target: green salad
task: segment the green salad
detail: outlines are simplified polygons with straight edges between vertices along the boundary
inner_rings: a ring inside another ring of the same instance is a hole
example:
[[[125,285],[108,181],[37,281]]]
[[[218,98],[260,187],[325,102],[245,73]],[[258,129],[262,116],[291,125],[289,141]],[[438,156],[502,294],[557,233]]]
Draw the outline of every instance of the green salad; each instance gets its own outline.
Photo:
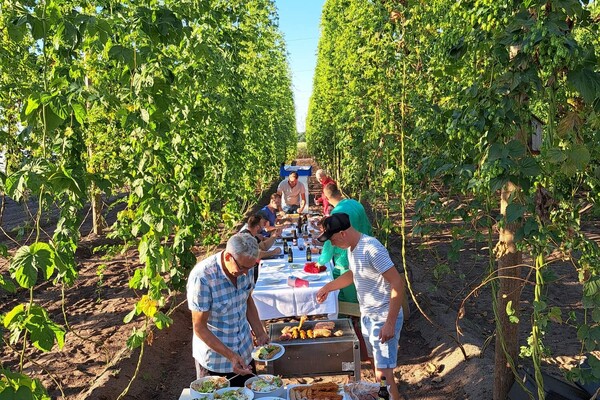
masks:
[[[216,394],[214,395],[214,399],[230,400],[248,400],[249,398],[244,389],[245,388],[240,388],[236,389],[226,390],[221,393]]]
[[[196,391],[202,393],[211,393],[219,389],[224,388],[228,386],[228,380],[224,377],[211,377],[201,382],[194,382],[191,384],[191,388]]]
[[[271,392],[283,386],[283,382],[279,376],[259,376],[258,379],[254,380],[249,386],[250,389],[256,392],[265,393]]]

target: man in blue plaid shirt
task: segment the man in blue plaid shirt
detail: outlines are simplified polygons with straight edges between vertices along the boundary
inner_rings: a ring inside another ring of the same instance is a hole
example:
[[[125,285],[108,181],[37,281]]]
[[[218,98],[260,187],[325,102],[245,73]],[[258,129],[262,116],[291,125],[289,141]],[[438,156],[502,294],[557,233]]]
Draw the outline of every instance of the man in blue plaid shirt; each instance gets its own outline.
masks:
[[[253,269],[257,265],[258,245],[255,238],[248,234],[237,234],[232,236],[228,241],[225,250],[211,256],[198,263],[191,272],[187,284],[187,298],[189,308],[192,312],[193,334],[193,355],[196,362],[197,378],[212,375],[226,376],[230,378],[236,375],[242,375],[231,380],[231,386],[243,386],[245,380],[244,376],[255,372],[254,365],[251,355],[253,344],[252,331],[259,346],[269,342],[269,337],[260,319],[251,295],[254,288]]]

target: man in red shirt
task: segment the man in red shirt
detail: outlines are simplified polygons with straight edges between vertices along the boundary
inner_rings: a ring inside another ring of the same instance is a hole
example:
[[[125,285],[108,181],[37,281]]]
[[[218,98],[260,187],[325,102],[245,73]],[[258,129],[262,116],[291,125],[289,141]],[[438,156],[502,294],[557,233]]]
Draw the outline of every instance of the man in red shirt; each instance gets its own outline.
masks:
[[[315,199],[316,204],[323,204],[323,215],[328,216],[332,208],[329,203],[328,198],[324,195],[323,191],[326,185],[330,183],[336,183],[333,179],[327,175],[323,169],[316,170],[316,176],[317,180],[321,183],[322,187],[322,192],[320,197]]]

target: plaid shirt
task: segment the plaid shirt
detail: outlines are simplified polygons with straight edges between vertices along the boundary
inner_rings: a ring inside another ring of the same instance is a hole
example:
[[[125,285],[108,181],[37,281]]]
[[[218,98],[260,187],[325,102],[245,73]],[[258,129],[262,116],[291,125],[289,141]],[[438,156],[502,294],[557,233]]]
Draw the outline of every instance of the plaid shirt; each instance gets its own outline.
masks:
[[[222,251],[196,264],[189,276],[187,286],[187,296],[188,306],[191,311],[210,312],[210,316],[208,320],[208,329],[225,345],[242,356],[246,362],[250,364],[253,345],[250,325],[246,318],[247,302],[254,288],[253,271],[237,277],[237,289],[225,274],[221,265],[221,259]],[[228,373],[233,371],[233,366],[227,358],[209,348],[197,335],[193,334],[193,356],[203,367],[211,371],[222,373]]]

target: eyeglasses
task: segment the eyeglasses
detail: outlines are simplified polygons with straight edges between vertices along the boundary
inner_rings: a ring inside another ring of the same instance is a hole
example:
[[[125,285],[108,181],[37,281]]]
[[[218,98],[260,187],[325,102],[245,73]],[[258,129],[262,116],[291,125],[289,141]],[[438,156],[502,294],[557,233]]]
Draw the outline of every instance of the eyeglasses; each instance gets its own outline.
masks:
[[[237,268],[241,270],[248,270],[255,267],[259,265],[260,260],[257,259],[255,264],[249,267],[241,266],[234,256],[230,252],[230,255],[234,262]]]

